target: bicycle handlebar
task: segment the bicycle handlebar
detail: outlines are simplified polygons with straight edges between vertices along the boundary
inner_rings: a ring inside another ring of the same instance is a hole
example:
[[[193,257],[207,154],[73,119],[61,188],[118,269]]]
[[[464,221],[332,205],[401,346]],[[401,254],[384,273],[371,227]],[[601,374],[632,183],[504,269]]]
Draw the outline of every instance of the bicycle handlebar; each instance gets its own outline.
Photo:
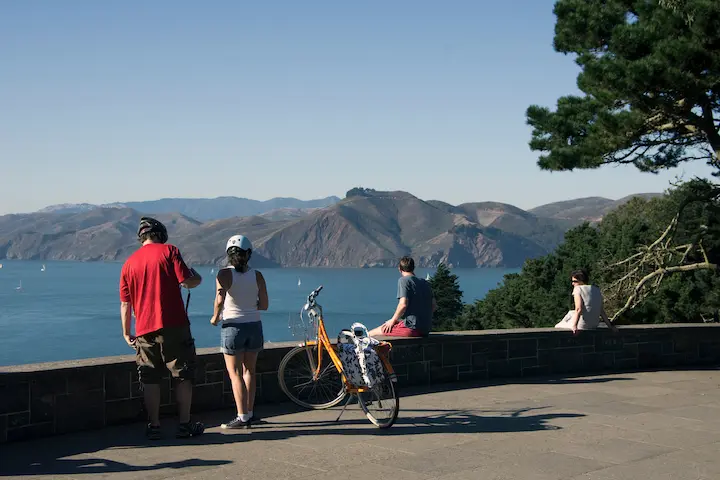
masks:
[[[308,297],[308,303],[311,304],[312,304],[317,296],[323,288],[323,286],[321,285],[313,291]]]

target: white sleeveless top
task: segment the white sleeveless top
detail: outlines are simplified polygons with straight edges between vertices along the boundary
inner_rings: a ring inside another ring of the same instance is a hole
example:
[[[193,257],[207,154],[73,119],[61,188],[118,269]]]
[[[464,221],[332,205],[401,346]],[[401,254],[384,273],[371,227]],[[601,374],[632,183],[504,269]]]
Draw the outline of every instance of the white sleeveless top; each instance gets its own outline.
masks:
[[[583,301],[583,309],[578,324],[578,328],[582,330],[589,330],[597,328],[600,322],[600,316],[603,305],[603,297],[599,288],[595,285],[577,285],[573,291],[573,295],[579,294]]]
[[[228,324],[257,322],[261,321],[260,313],[257,308],[258,304],[258,287],[255,269],[250,268],[247,272],[243,273],[236,271],[234,267],[227,267],[232,274],[232,284],[230,288],[227,292],[222,312],[222,322]]]

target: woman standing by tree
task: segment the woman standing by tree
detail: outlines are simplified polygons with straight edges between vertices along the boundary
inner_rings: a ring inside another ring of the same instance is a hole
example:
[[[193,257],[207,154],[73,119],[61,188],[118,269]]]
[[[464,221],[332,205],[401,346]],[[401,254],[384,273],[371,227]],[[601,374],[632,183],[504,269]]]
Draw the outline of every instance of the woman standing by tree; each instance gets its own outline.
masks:
[[[213,315],[210,321],[212,325],[216,325],[222,321],[221,348],[232,385],[233,394],[237,409],[237,416],[220,427],[226,429],[249,428],[252,422],[256,420],[253,413],[256,387],[255,367],[258,353],[263,349],[264,339],[260,311],[268,309],[269,303],[265,280],[261,273],[249,267],[248,263],[252,253],[252,245],[249,239],[241,235],[235,235],[229,239],[226,245],[229,267],[219,270],[216,279],[216,295]]]

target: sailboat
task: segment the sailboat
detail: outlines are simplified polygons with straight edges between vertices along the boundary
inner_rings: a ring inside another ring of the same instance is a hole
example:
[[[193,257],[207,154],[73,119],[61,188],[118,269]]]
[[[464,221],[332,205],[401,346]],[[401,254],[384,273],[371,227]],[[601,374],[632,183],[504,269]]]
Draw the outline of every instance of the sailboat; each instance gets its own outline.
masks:
[[[425,280],[426,279],[428,282],[431,278],[429,274],[430,273],[427,273],[426,276]]]
[[[21,291],[22,289],[22,281],[20,280],[19,284],[20,285],[15,288],[17,291]]]
[[[44,263],[41,268],[42,273],[43,272],[46,271],[46,267]]]
[[[298,280],[298,281],[297,285],[300,286],[301,285],[301,281],[299,277]]]

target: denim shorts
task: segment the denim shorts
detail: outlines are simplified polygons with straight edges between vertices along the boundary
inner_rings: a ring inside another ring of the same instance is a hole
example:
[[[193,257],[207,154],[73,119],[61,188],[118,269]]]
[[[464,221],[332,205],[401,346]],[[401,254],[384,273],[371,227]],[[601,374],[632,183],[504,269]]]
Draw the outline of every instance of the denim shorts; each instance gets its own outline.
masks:
[[[223,354],[233,355],[244,352],[259,352],[263,350],[264,340],[262,322],[252,322],[248,323],[237,323],[223,324],[221,331],[221,350]]]

